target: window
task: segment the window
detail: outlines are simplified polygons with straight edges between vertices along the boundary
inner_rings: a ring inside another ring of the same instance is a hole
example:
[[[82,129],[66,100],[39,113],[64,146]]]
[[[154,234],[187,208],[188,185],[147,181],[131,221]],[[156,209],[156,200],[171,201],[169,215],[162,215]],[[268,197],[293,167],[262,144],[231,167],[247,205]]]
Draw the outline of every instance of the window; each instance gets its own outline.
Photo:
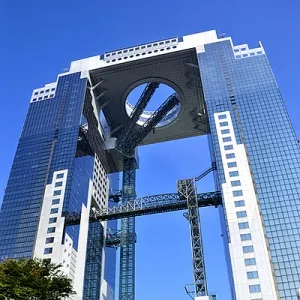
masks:
[[[49,224],[54,223],[57,221],[57,217],[52,217],[54,218],[49,218]]]
[[[233,145],[225,145],[224,148],[225,152],[227,150],[232,150],[233,149]]]
[[[235,158],[235,154],[233,153],[228,153],[230,154],[226,154],[226,159],[230,159]]]
[[[44,92],[44,90],[40,91],[40,94],[43,94]]]
[[[247,266],[256,265],[256,261],[255,258],[247,258],[249,259],[245,259],[245,265]]]
[[[223,127],[228,126],[228,122],[220,122],[220,127]]]
[[[250,253],[254,252],[254,249],[252,245],[248,246],[243,246],[243,253]]]
[[[38,95],[38,92],[35,92],[34,95]]]
[[[45,243],[47,244],[55,242],[54,241],[54,237],[48,237],[50,238],[46,238],[46,242]]]
[[[55,190],[53,194],[54,196],[61,195],[61,190],[57,190],[56,191]]]
[[[58,208],[52,208],[50,212],[50,214],[58,213]]]
[[[55,187],[59,187],[62,186],[63,182],[61,180],[60,182],[56,182],[55,185]]]
[[[235,180],[237,181],[231,181],[231,186],[233,187],[237,186],[241,186],[241,184],[240,180]]]
[[[56,175],[56,179],[59,179],[64,177],[64,173],[60,173]]]
[[[46,93],[50,91],[50,89],[48,89],[45,91]]]
[[[44,250],[44,254],[51,254],[53,250],[53,248],[45,248]]]
[[[51,94],[50,97],[54,97],[54,94]]]
[[[246,241],[251,240],[251,234],[249,233],[245,234],[242,234],[240,235],[241,239],[241,241]]]
[[[249,228],[249,223],[247,222],[240,222],[242,223],[238,223],[239,229],[245,229]]]
[[[245,211],[239,211],[241,212],[236,212],[237,218],[247,217],[247,212]]]
[[[233,191],[233,197],[236,197],[243,196],[243,194],[242,190],[236,190],[238,191]]]
[[[232,141],[231,137],[226,137],[222,139],[224,143],[225,142],[229,142]]]
[[[48,98],[47,94],[45,97],[44,95],[44,99],[47,99]]]
[[[227,164],[228,168],[230,168],[237,167],[237,163],[235,162],[230,162]]]
[[[247,278],[250,279],[254,279],[258,278],[258,272],[256,271],[250,271],[252,272],[247,272]]]
[[[54,233],[56,228],[54,227],[50,227],[47,229],[47,233]]]
[[[56,88],[52,88],[51,91],[54,91],[55,89]]]
[[[250,285],[249,288],[250,293],[257,293],[261,292],[261,288],[259,284],[255,284],[257,285]]]
[[[218,118],[219,119],[226,119],[227,118],[226,114],[221,114],[223,115],[219,115]]]
[[[240,201],[235,201],[235,203],[234,201],[235,207],[240,207],[245,206],[245,204],[244,200],[238,200]]]
[[[239,172],[237,171],[231,171],[230,173],[229,171],[229,176],[232,177],[234,177],[239,176]]]
[[[230,132],[230,130],[228,129],[223,129],[225,130],[221,130],[221,134],[229,134]]]
[[[52,201],[52,205],[54,205],[59,204],[60,200],[61,199],[53,199]]]
[[[42,97],[39,97],[38,100],[42,100]]]

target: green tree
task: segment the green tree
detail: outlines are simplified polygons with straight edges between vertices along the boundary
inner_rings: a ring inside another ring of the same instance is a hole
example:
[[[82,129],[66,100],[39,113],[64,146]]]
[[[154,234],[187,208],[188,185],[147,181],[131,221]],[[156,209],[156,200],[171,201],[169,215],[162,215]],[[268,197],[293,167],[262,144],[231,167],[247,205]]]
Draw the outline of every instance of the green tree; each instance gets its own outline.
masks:
[[[66,276],[60,269],[61,265],[53,264],[48,260],[30,259],[29,260],[23,259],[18,260],[6,260],[0,263],[0,299],[3,300],[57,300],[66,298],[73,294],[72,283],[71,279]]]

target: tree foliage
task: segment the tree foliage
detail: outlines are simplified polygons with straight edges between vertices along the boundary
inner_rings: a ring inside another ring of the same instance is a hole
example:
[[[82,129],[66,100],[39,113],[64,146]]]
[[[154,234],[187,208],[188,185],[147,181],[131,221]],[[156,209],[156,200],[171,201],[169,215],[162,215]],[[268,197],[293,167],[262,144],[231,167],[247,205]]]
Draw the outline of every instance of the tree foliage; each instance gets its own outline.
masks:
[[[23,259],[18,260],[6,260],[0,263],[0,299],[3,300],[50,300],[59,300],[74,294],[72,287],[72,281],[60,269],[61,265],[52,264],[49,260],[29,259],[30,260]]]

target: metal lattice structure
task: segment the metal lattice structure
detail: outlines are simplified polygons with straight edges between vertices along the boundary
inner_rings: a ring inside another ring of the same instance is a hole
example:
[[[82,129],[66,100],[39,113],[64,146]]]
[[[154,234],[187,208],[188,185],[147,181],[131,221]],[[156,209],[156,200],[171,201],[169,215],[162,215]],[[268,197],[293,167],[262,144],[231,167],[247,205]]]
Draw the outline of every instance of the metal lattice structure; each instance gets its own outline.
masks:
[[[178,192],[181,196],[181,198],[186,199],[188,211],[185,215],[189,223],[190,227],[190,231],[192,250],[192,254],[194,278],[195,292],[195,297],[208,295],[207,288],[205,269],[204,259],[203,252],[203,247],[199,213],[197,199],[197,195],[196,188],[195,179],[187,179],[178,181]]]
[[[117,148],[122,149],[124,144],[128,138],[128,137],[132,132],[136,123],[139,119],[157,88],[159,87],[160,83],[154,82],[148,83],[144,90],[134,108],[131,113],[130,117],[126,124],[124,125],[117,141]]]
[[[135,217],[129,217],[121,220],[121,235],[120,258],[120,266],[119,289],[119,300],[135,300],[135,242],[132,238],[135,234]],[[122,193],[122,203],[126,203],[135,199],[136,195],[135,189],[136,169],[136,163],[135,158],[129,158],[124,160],[123,182],[122,183],[123,188]]]
[[[95,210],[91,213],[90,222],[97,221],[105,221],[145,215],[161,213],[188,209],[187,208],[187,201],[180,195],[176,193],[172,193],[168,194],[164,194],[148,196],[125,202],[110,208],[104,208],[100,210]],[[198,207],[216,206],[216,207],[222,204],[221,192],[215,191],[217,192],[210,192],[197,194],[197,203]],[[80,224],[80,220],[81,212],[76,212],[65,215],[66,219],[66,224],[71,225],[76,225]]]
[[[120,149],[123,153],[127,155],[131,153],[143,140],[155,127],[175,106],[179,105],[179,101],[176,94],[172,94],[151,116],[152,117],[148,118],[146,122],[135,131],[131,133],[131,134],[121,145],[121,149]]]
[[[168,212],[187,209],[188,207],[187,201],[184,199],[180,199],[180,196],[176,193],[172,193],[168,194],[164,194],[149,196],[137,199],[108,208],[104,208],[101,210],[94,212],[94,217],[99,220],[108,220],[119,219],[132,216],[138,216]],[[207,193],[197,194],[196,203],[197,201],[197,207],[217,206],[222,204],[221,192],[209,192]]]

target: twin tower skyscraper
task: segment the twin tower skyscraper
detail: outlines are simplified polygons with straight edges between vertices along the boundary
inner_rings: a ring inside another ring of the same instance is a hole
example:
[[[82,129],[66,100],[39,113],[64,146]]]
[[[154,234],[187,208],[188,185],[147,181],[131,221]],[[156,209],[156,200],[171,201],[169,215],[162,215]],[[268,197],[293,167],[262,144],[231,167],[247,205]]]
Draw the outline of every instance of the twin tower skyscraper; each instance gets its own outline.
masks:
[[[208,135],[212,161],[217,167],[215,172],[216,188],[222,192],[223,206],[219,208],[221,218],[225,250],[233,299],[242,300],[258,299],[271,300],[278,299],[295,300],[300,286],[300,148],[262,44],[254,49],[249,49],[248,45],[233,45],[231,38],[218,38],[214,30],[196,34],[154,42],[110,52],[71,63],[69,71],[58,75],[57,81],[46,85],[33,91],[28,111],[11,170],[0,214],[0,259],[42,257],[63,265],[63,270],[73,281],[77,295],[73,299],[114,299],[115,287],[116,249],[105,247],[100,238],[108,231],[118,230],[116,221],[89,223],[90,210],[108,207],[110,190],[119,190],[119,174],[123,169],[123,155],[116,147],[121,130],[134,108],[126,101],[127,94],[137,86],[147,82],[158,81],[168,85],[175,90],[179,98],[180,105],[170,111],[154,130],[144,138],[142,145],[200,135]],[[65,214],[78,211],[81,215],[80,225],[65,225]],[[137,122],[135,129],[145,124],[153,112],[145,112]]]

